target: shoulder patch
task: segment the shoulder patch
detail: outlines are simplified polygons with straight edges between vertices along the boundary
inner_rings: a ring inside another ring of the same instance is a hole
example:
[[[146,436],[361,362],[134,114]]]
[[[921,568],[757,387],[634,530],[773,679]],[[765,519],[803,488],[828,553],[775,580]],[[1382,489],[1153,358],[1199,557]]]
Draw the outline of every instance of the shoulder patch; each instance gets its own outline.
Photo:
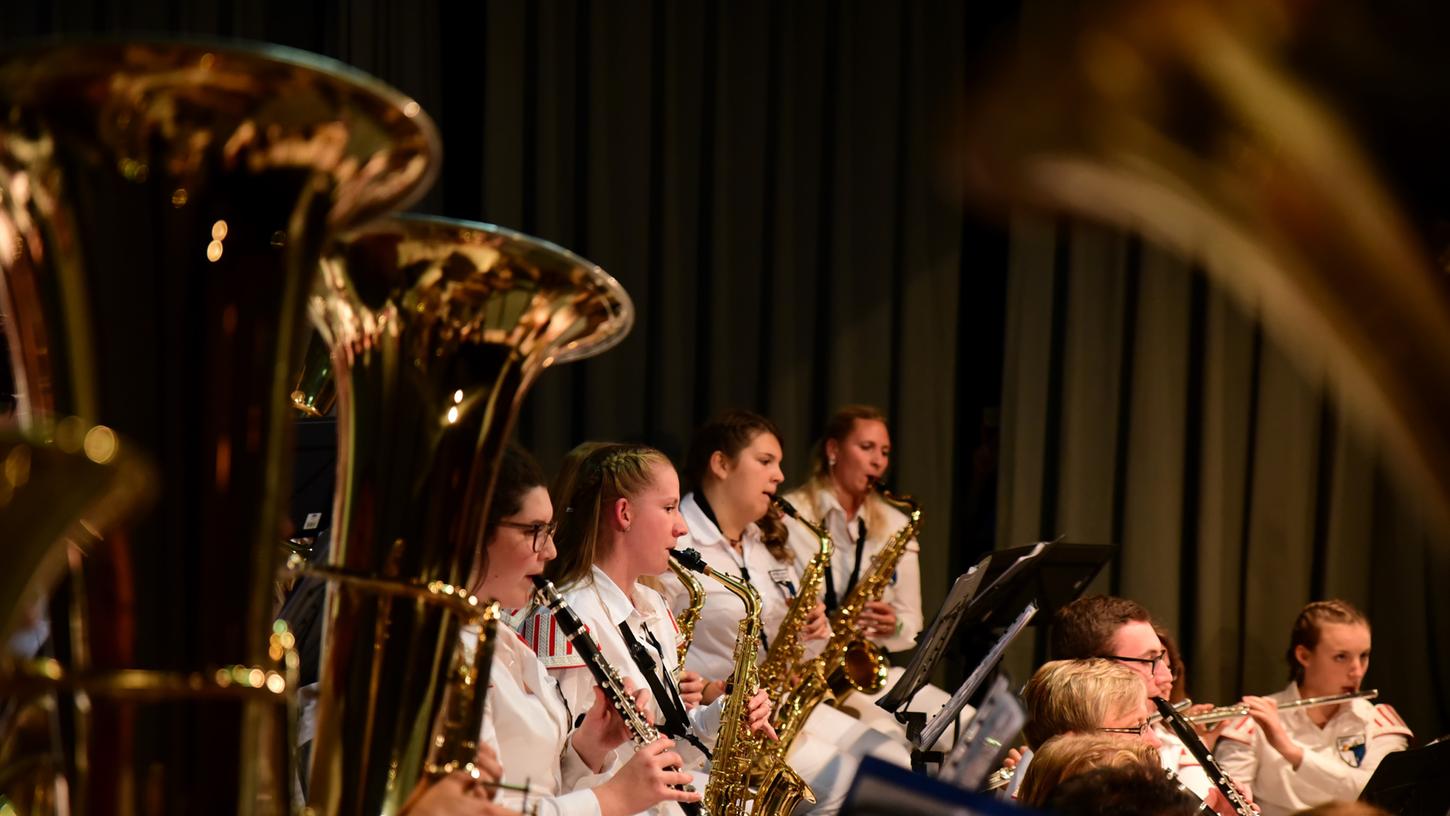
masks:
[[[1376,704],[1374,708],[1373,730],[1375,735],[1399,734],[1408,738],[1414,736],[1406,723],[1389,704]]]
[[[546,669],[585,667],[585,661],[574,649],[564,632],[560,629],[552,611],[547,608],[540,608],[525,620],[519,630],[519,635],[526,645],[533,650]]]
[[[1251,717],[1243,716],[1223,727],[1219,738],[1232,740],[1243,743],[1251,743],[1258,727]]]

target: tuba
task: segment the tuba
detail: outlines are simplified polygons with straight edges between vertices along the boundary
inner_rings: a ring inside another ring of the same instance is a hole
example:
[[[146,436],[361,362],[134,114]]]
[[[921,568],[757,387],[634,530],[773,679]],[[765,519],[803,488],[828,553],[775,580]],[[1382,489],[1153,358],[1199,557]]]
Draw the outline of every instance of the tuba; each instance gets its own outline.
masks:
[[[441,719],[444,742],[479,730],[483,707],[454,708],[441,679],[450,673],[460,626],[477,618],[480,604],[464,588],[475,562],[500,457],[527,390],[547,367],[599,353],[621,340],[633,322],[633,306],[621,286],[600,268],[555,245],[492,225],[419,217],[397,217],[342,236],[326,255],[309,305],[314,322],[330,347],[338,397],[338,473],[330,563],[310,570],[329,581],[308,805],[321,814],[397,813],[439,754],[466,763],[468,752],[439,746],[431,736]]]
[[[0,696],[27,685],[54,689],[70,805],[79,813],[281,813],[290,810],[290,633],[272,626],[272,587],[288,480],[292,422],[287,372],[306,322],[305,299],[328,235],[415,199],[433,178],[439,149],[436,131],[416,103],[339,63],[287,49],[155,41],[43,44],[0,58],[0,301],[19,395],[17,414],[28,430],[71,413],[106,425],[151,455],[157,475],[134,478],[156,493],[155,509],[134,524],[91,540],[51,602],[55,669],[45,677],[15,672],[0,680]]]

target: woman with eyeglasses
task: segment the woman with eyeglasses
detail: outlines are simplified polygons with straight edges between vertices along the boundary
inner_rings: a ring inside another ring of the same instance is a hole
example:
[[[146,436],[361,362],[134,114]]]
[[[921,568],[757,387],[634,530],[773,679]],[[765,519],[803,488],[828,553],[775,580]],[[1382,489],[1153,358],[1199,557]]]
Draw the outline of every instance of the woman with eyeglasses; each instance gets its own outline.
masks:
[[[599,644],[601,652],[624,679],[649,692],[650,709],[659,730],[675,739],[686,770],[702,772],[719,729],[722,698],[707,706],[684,697],[674,679],[679,634],[663,597],[640,580],[667,571],[671,550],[688,529],[680,512],[679,480],[672,464],[660,451],[638,444],[586,443],[569,454],[554,485],[554,506],[564,508],[556,538],[558,556],[544,571]],[[528,621],[524,633],[558,683],[571,708],[583,708],[596,695],[593,677],[545,609]],[[756,691],[745,704],[750,728],[770,738],[776,737],[769,724],[770,702],[764,691]]]
[[[697,801],[700,795],[671,788],[689,781],[688,775],[669,770],[682,762],[669,740],[660,740],[633,753],[616,767],[613,754],[629,737],[622,720],[595,687],[568,703],[532,650],[504,623],[497,628],[481,744],[493,746],[502,764],[502,783],[528,790],[500,789],[497,800],[518,810],[539,803],[546,813],[569,815],[627,816],[663,801]],[[498,601],[504,608],[517,610],[515,624],[527,613],[533,593],[533,576],[541,575],[556,554],[554,510],[539,465],[526,452],[510,446],[503,455],[484,532],[484,542],[474,568],[473,593]],[[477,630],[465,629],[465,646],[471,651],[477,639]]]
[[[1368,620],[1357,608],[1342,600],[1312,602],[1302,609],[1294,624],[1286,656],[1290,678],[1286,689],[1270,695],[1243,697],[1250,714],[1225,727],[1217,749],[1220,764],[1227,773],[1251,784],[1267,815],[1287,814],[1334,800],[1355,800],[1385,755],[1405,749],[1413,733],[1392,707],[1357,698],[1331,705],[1280,711],[1278,705],[1299,699],[1357,693],[1370,664],[1371,634]]]

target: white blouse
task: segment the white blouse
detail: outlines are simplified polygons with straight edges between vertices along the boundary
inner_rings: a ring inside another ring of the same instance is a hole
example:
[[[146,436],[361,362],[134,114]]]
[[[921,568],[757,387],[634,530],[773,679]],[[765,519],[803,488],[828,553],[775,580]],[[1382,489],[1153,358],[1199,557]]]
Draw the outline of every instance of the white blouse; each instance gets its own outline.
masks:
[[[860,578],[866,577],[873,559],[891,537],[907,523],[906,515],[874,495],[869,495],[857,513],[848,518],[832,490],[827,486],[816,489],[810,484],[788,494],[787,498],[802,515],[825,527],[833,539],[832,574],[838,600],[844,600],[852,571],[856,563],[856,543],[864,517],[867,524],[867,533],[861,557]],[[889,651],[903,651],[914,647],[923,625],[918,544],[914,538],[899,559],[891,582],[882,595],[882,600],[890,604],[897,616],[899,628],[895,635],[871,638]],[[802,563],[818,550],[818,541],[799,524],[790,524],[790,543]]]
[[[589,578],[560,592],[599,644],[603,656],[617,670],[621,678],[631,681],[636,689],[650,689],[642,669],[633,660],[618,625],[624,623],[655,662],[660,682],[673,685],[671,674],[677,664],[678,631],[663,598],[652,589],[636,584],[627,595],[596,565]],[[584,713],[593,703],[595,682],[583,660],[575,653],[547,610],[541,610],[525,625],[524,636],[557,682],[571,711]],[[720,700],[709,706],[697,706],[687,712],[693,734],[708,747],[712,746],[719,729]],[[687,771],[704,769],[705,756],[684,740],[676,739],[676,750],[684,757]],[[616,763],[627,759],[634,746],[626,744],[615,752]],[[655,723],[663,723],[663,709],[651,693]]]
[[[538,802],[541,813],[559,816],[597,816],[600,812],[599,801],[590,789],[608,779],[592,772],[574,750],[570,742],[573,718],[555,681],[515,631],[501,621],[494,650],[480,741],[494,747],[503,768],[503,782],[530,786],[527,796],[517,791],[499,790],[495,802],[522,812]],[[471,655],[477,643],[477,628],[467,627],[461,632],[466,655]]]
[[[678,548],[694,548],[712,568],[729,576],[744,578],[756,588],[761,600],[761,620],[764,639],[757,649],[757,661],[763,659],[767,644],[772,643],[799,587],[801,571],[794,554],[789,562],[778,561],[763,543],[759,527],[753,523],[746,528],[741,541],[743,553],[737,553],[699,504],[695,494],[691,492],[682,499],[681,510],[690,532],[679,540]],[[703,612],[695,624],[694,637],[686,658],[686,668],[712,681],[729,677],[734,671],[733,658],[740,621],[744,618],[744,604],[735,594],[708,577],[698,576],[706,597]],[[689,604],[689,592],[671,570],[660,576],[666,602],[676,619]],[[807,643],[809,657],[813,647],[818,654],[822,641]]]

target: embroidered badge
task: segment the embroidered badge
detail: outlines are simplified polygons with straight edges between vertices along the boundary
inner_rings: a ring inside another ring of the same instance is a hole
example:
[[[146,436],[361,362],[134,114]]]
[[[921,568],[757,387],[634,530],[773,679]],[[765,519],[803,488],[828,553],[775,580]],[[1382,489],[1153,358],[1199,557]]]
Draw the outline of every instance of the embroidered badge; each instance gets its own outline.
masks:
[[[1366,739],[1364,734],[1337,737],[1336,743],[1339,755],[1342,760],[1352,767],[1359,767],[1363,759],[1366,749]]]
[[[791,578],[791,570],[784,568],[770,569],[769,574],[770,580],[782,589],[787,598],[794,598],[796,594],[796,589]]]

